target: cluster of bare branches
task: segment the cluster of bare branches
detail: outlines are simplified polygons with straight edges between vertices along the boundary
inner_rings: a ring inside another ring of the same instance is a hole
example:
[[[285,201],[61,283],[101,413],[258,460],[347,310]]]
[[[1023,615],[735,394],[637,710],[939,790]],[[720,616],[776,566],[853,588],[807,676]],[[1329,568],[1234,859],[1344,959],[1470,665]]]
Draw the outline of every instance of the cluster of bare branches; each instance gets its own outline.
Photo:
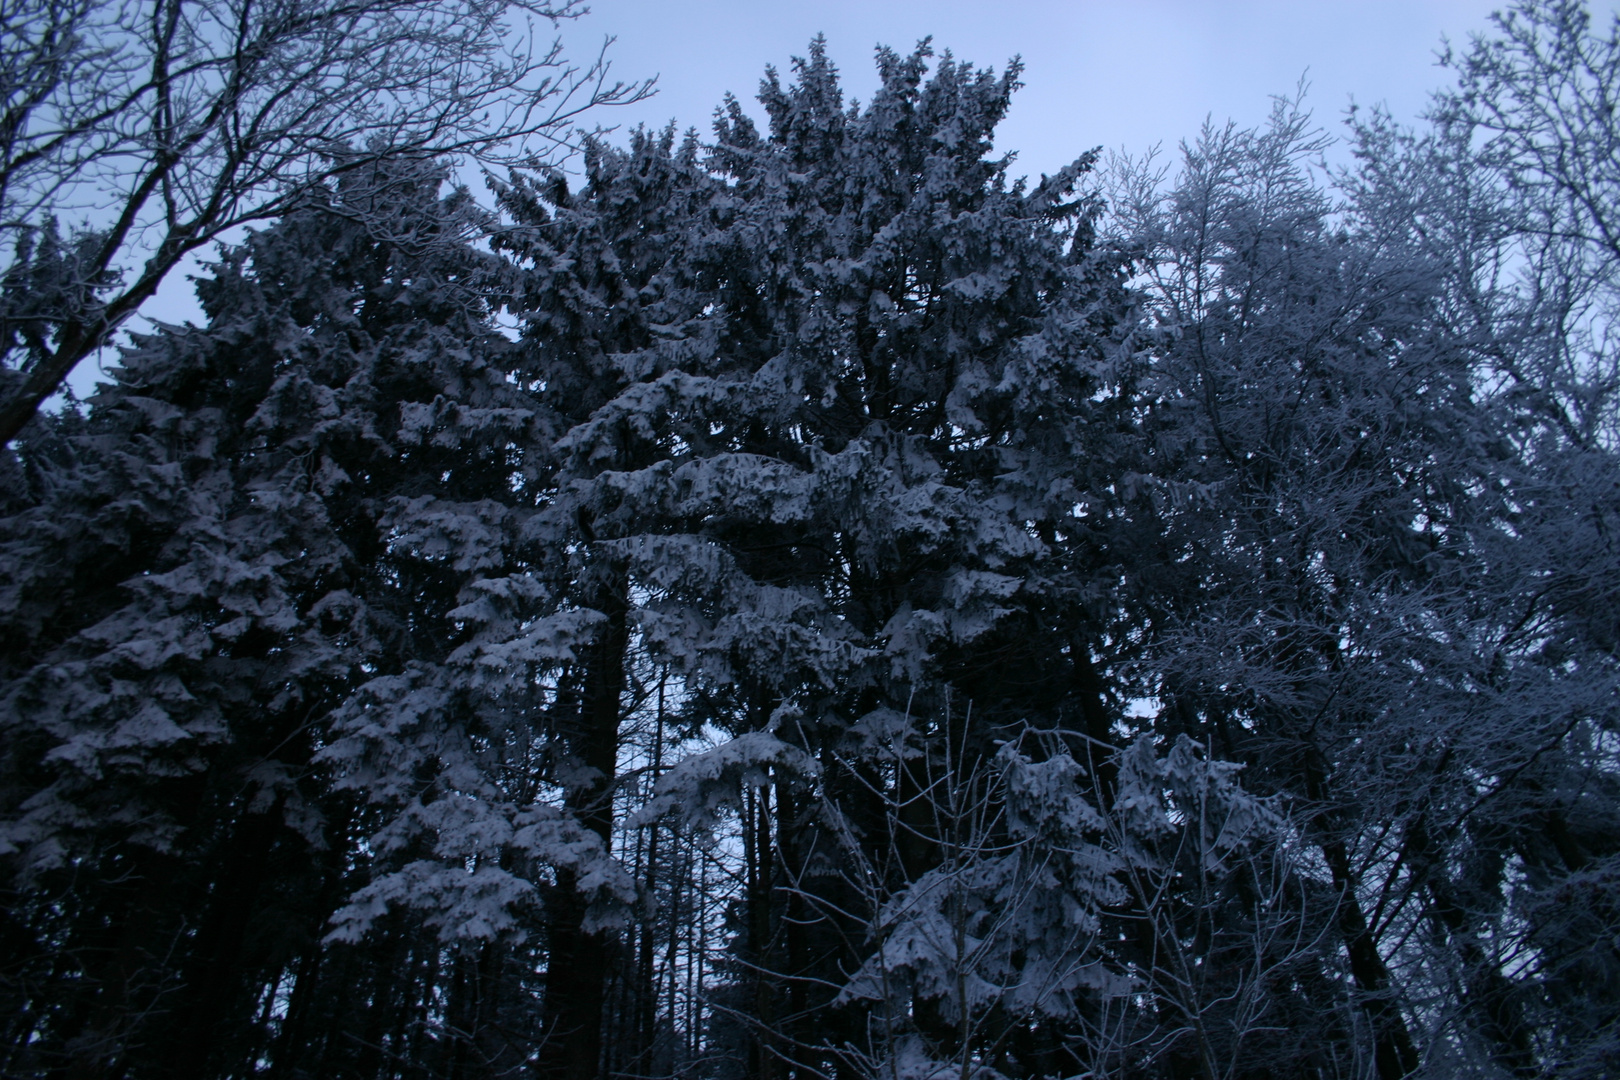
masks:
[[[278,217],[319,187],[387,156],[472,159],[485,164],[542,161],[567,146],[574,121],[594,106],[635,101],[650,92],[650,83],[610,81],[605,53],[579,65],[537,31],[585,12],[577,0],[3,0],[0,17],[0,249],[11,250],[0,311],[0,343],[9,361],[0,414],[0,446],[10,442],[77,364],[95,352],[150,297],[184,257],[244,224]]]

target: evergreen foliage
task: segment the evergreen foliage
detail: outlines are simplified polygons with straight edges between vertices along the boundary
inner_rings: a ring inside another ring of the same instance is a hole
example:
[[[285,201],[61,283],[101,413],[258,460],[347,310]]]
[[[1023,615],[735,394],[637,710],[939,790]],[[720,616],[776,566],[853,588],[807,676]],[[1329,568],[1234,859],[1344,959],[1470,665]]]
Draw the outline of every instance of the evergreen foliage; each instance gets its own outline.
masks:
[[[1569,104],[1607,91],[1620,50],[1569,3],[1522,3],[1467,55],[1427,129],[1353,116],[1358,166],[1326,181],[1312,168],[1324,138],[1294,100],[1257,131],[1207,126],[1176,168],[1091,155],[1029,184],[992,143],[1020,73],[879,49],[873,98],[847,103],[823,46],[762,83],[763,127],[728,99],[707,142],[671,129],[588,143],[581,176],[534,168],[491,179],[497,209],[484,212],[425,157],[364,157],[218,261],[198,286],[208,323],[136,336],[95,398],[36,421],[0,464],[0,1074],[22,1077],[1110,1077],[1601,1077],[1617,1051],[1616,522],[1609,176],[1562,166],[1557,140],[1612,138],[1614,118]],[[74,245],[50,232],[5,283],[8,311],[55,287]]]

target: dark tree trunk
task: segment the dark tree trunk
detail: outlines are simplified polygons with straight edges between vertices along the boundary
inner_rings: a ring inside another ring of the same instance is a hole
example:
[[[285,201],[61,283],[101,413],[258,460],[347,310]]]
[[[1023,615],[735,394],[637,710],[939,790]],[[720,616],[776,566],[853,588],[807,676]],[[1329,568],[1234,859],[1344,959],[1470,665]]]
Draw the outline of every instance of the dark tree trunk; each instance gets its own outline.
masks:
[[[1375,1062],[1380,1080],[1400,1080],[1418,1070],[1419,1057],[1399,1005],[1390,972],[1377,948],[1373,934],[1357,899],[1354,879],[1347,850],[1341,841],[1331,840],[1321,845],[1338,893],[1337,925],[1347,952],[1351,973],[1360,992],[1361,1007],[1371,1022],[1375,1043]]]
[[[579,891],[576,874],[560,869],[548,923],[550,951],[546,981],[544,1038],[538,1072],[548,1080],[594,1080],[599,1074],[603,1042],[603,1017],[610,946],[607,933],[585,929],[588,901]],[[585,654],[579,723],[570,740],[571,756],[589,772],[590,779],[572,789],[567,802],[580,821],[600,838],[605,850],[611,850],[612,809],[628,639],[628,577],[623,566],[615,565],[605,569],[593,606],[608,617],[597,639]]]
[[[1506,977],[1481,946],[1472,919],[1458,899],[1453,884],[1442,863],[1424,816],[1420,814],[1407,829],[1407,844],[1412,867],[1430,896],[1430,909],[1461,958],[1464,970],[1465,1007],[1474,1015],[1477,1029],[1487,1042],[1494,1061],[1514,1076],[1529,1078],[1539,1075],[1529,1029],[1524,1019],[1522,1002],[1513,982]]]
[[[1314,825],[1319,835],[1318,843],[1328,865],[1337,895],[1337,927],[1347,954],[1351,974],[1359,991],[1360,1007],[1369,1020],[1374,1035],[1375,1063],[1380,1080],[1400,1080],[1416,1071],[1421,1061],[1399,1005],[1391,973],[1379,953],[1374,935],[1357,898],[1358,882],[1343,838],[1347,829],[1329,796],[1327,762],[1313,745],[1303,748],[1305,780],[1308,795],[1322,811]]]

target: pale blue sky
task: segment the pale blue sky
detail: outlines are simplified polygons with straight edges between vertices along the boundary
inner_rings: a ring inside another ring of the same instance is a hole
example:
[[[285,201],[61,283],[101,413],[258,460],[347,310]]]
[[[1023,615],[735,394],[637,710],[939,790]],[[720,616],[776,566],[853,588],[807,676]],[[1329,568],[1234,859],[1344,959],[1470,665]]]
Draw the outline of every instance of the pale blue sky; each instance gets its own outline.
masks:
[[[626,129],[640,122],[659,128],[671,120],[707,135],[713,109],[730,90],[759,116],[753,97],[767,63],[787,73],[791,57],[805,54],[811,37],[824,32],[849,97],[867,98],[874,83],[872,48],[883,42],[904,53],[926,34],[959,59],[999,69],[1014,55],[1023,56],[1025,84],[998,136],[998,149],[1018,151],[1017,172],[1051,172],[1093,145],[1139,153],[1158,142],[1168,150],[1195,133],[1207,115],[1254,125],[1264,121],[1272,95],[1291,92],[1303,73],[1311,83],[1309,101],[1322,125],[1335,132],[1351,97],[1364,106],[1383,102],[1402,119],[1416,120],[1430,91],[1451,79],[1435,62],[1444,36],[1463,47],[1502,3],[1489,0],[1013,0],[836,0],[766,3],[743,0],[591,0],[592,12],[563,30],[570,55],[585,57],[610,35],[614,76],[628,80],[657,75],[659,91],[650,101],[602,113],[601,122]],[[190,283],[177,272],[143,312],[168,321],[201,321]],[[84,392],[95,374],[80,370],[71,381]],[[1619,0],[1593,4],[1608,13]]]
[[[864,99],[875,82],[871,57],[878,42],[906,52],[925,34],[963,60],[1000,69],[1013,54],[1025,59],[1024,87],[1000,133],[999,148],[1017,150],[1022,171],[1051,171],[1092,145],[1139,151],[1158,141],[1168,148],[1195,132],[1206,115],[1252,124],[1263,120],[1274,94],[1289,93],[1306,73],[1317,117],[1333,128],[1352,95],[1364,106],[1385,101],[1398,115],[1416,117],[1430,90],[1448,78],[1434,63],[1444,35],[1459,44],[1488,25],[1491,0],[1208,0],[1007,0],[1001,3],[963,0],[827,0],[821,3],[762,3],[737,0],[591,0],[592,13],[566,32],[576,54],[609,33],[618,39],[610,54],[620,78],[659,74],[660,93],[650,102],[611,113],[613,123],[694,126],[706,135],[711,111],[728,89],[750,104],[767,62],[784,71],[817,32],[824,33],[849,93]]]

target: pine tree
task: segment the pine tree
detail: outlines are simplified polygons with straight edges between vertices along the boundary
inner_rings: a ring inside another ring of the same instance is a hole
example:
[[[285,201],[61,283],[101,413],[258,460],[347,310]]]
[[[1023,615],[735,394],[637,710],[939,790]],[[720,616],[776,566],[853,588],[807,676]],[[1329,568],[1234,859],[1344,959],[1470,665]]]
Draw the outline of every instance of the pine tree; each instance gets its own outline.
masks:
[[[761,84],[764,126],[727,99],[707,141],[669,129],[586,143],[582,172],[515,170],[483,212],[432,161],[364,161],[231,251],[197,284],[208,321],[135,337],[95,398],[39,420],[0,461],[0,1071],[9,1076],[738,1077],[1602,1076],[1614,1044],[1616,578],[1611,176],[1568,167],[1613,142],[1605,101],[1620,52],[1572,3],[1523,3],[1461,59],[1461,83],[1422,130],[1354,116],[1358,166],[1325,180],[1311,167],[1326,142],[1294,99],[1259,130],[1207,126],[1173,174],[1130,162],[1099,178],[1093,154],[1030,185],[992,141],[1019,79],[931,53],[879,51],[872,100],[848,103],[823,45]],[[10,341],[27,344],[30,297],[60,305],[77,241],[46,234],[4,281]]]
[[[579,418],[558,443],[557,502],[541,513],[574,563],[575,601],[630,632],[581,665],[621,669],[631,651],[679,676],[682,725],[733,736],[709,756],[679,764],[660,786],[660,805],[731,805],[743,839],[745,895],[735,915],[737,1006],[749,1016],[748,1070],[766,1076],[811,1043],[850,929],[812,920],[803,896],[832,840],[817,823],[816,792],[829,789],[858,801],[860,751],[908,707],[935,714],[953,692],[980,703],[973,752],[985,753],[995,732],[1036,717],[1058,725],[1085,713],[1107,733],[1088,640],[1078,663],[1069,656],[1093,625],[1080,597],[1096,590],[1096,558],[1068,538],[1094,437],[1126,307],[1113,266],[1089,252],[1092,203],[1071,196],[1088,158],[1032,189],[1006,181],[1007,160],[992,157],[990,137],[1016,86],[1017,67],[999,77],[944,58],[926,81],[928,51],[878,54],[882,86],[868,107],[847,109],[819,41],[789,87],[771,74],[761,90],[772,128],[761,136],[734,101],[718,116],[714,147],[640,135],[628,152],[598,151],[578,194],[536,178],[507,189],[507,205],[523,228],[505,235],[531,267],[524,343],[540,364],[564,364],[541,391],[557,415]],[[614,731],[628,720],[621,705],[585,722],[580,744],[604,748],[598,761],[580,756],[597,786],[610,783]],[[569,1001],[593,1011],[597,970],[570,964]],[[583,1076],[596,1066],[587,1048],[560,1069]]]
[[[83,419],[70,414],[25,451],[23,506],[7,518],[6,846],[11,934],[25,962],[8,988],[16,1018],[10,1071],[116,1069],[131,1075],[235,1075],[261,1056],[288,1070],[396,1069],[375,1054],[425,1062],[475,1054],[496,1074],[523,1060],[523,1049],[489,1045],[507,1026],[500,994],[522,973],[486,945],[514,933],[534,875],[532,849],[555,842],[544,817],[498,826],[533,801],[497,767],[533,750],[510,735],[524,696],[482,694],[472,679],[433,701],[447,668],[503,627],[497,614],[529,603],[513,521],[536,409],[500,364],[510,345],[488,325],[480,290],[493,264],[465,244],[475,224],[463,195],[437,200],[444,173],[431,163],[356,171],[337,189],[229,253],[198,289],[210,319],[206,328],[167,328],[136,341]],[[386,738],[372,738],[368,705],[396,686],[412,687],[433,718],[424,730],[394,714]],[[360,929],[400,898],[430,909],[359,943]],[[388,815],[402,798],[417,813],[415,834]]]

